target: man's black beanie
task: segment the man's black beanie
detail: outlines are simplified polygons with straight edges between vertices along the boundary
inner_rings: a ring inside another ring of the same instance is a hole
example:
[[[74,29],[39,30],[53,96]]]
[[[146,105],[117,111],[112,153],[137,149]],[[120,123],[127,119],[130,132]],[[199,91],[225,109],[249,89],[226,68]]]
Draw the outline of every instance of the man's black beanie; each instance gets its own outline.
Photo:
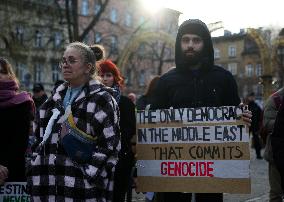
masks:
[[[210,32],[207,27],[207,25],[200,20],[198,19],[190,19],[188,20],[187,20],[181,24],[178,30],[175,47],[175,62],[177,69],[181,69],[185,67],[184,66],[182,56],[181,43],[181,39],[184,34],[195,34],[199,36],[203,39],[204,43],[204,47],[202,53],[203,57],[202,58],[203,67],[204,69],[209,68],[214,64],[214,51],[212,42]]]
[[[203,39],[207,39],[210,34],[210,33],[206,25],[206,24],[201,21],[197,19],[190,19],[192,20],[188,20],[181,24],[181,25],[178,32],[180,36],[184,35],[185,34],[194,34],[199,36]]]

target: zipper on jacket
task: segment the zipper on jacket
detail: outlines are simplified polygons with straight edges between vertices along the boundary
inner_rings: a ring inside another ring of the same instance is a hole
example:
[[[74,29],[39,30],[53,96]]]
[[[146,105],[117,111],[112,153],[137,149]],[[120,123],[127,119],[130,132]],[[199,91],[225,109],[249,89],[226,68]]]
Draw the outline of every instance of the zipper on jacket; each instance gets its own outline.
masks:
[[[194,86],[193,84],[194,92],[193,99],[194,97],[193,103],[193,107],[197,107],[197,98],[198,100],[197,95],[197,81],[196,77],[193,78],[193,82]]]

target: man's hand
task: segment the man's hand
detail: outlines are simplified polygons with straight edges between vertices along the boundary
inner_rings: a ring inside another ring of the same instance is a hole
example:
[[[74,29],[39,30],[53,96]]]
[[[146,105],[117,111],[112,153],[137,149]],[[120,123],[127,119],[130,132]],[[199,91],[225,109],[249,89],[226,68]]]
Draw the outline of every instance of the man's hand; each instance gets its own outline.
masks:
[[[246,108],[243,112],[242,117],[243,120],[248,127],[252,126],[251,125],[252,119],[251,121],[252,116],[252,112],[247,109]],[[245,106],[242,102],[239,106],[243,107],[244,106]]]
[[[0,165],[0,185],[4,184],[5,181],[8,177],[8,171],[7,167]]]

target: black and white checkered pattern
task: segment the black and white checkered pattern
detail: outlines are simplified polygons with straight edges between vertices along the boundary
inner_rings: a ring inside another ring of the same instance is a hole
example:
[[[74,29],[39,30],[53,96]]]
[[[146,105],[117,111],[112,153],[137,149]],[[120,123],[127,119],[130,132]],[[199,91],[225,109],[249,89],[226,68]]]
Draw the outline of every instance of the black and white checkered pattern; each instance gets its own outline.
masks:
[[[88,164],[79,164],[71,160],[66,154],[60,142],[59,132],[61,127],[60,118],[64,114],[63,101],[67,88],[66,84],[60,85],[53,94],[42,106],[35,122],[35,133],[39,143],[42,139],[43,135],[48,122],[52,114],[51,110],[56,108],[61,112],[52,127],[52,131],[45,144],[41,147],[37,147],[27,168],[28,186],[33,201],[96,201],[103,202],[112,200],[113,180],[114,169],[118,158],[118,153],[120,149],[119,116],[119,110],[116,102],[112,96],[108,93],[108,89],[95,80],[92,80],[83,87],[82,91],[72,104],[72,111],[76,125],[80,129],[93,136],[97,136],[97,140],[91,160]]]

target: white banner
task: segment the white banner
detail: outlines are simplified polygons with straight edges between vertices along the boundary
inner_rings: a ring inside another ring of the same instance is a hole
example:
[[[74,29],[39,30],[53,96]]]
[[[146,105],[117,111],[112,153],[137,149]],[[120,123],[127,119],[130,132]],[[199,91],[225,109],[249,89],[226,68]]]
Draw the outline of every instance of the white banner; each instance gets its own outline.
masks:
[[[153,128],[138,128],[138,140],[139,144],[163,144],[182,143],[186,144],[191,143],[216,143],[239,142],[248,142],[250,137],[246,135],[246,129],[244,125],[230,125],[208,126],[204,126],[200,125],[198,126],[189,126],[175,127]]]
[[[149,110],[141,111],[137,110],[137,124],[144,124],[151,123],[149,124],[162,123],[180,123],[184,124],[193,123],[209,123],[226,122],[230,122],[241,119],[242,111],[243,111],[242,107],[238,106],[223,106],[219,107],[208,107],[192,108],[170,109],[161,109],[153,111]]]
[[[224,160],[206,160],[202,161],[190,160],[191,161],[185,160],[137,160],[137,166],[138,176],[165,177],[199,177],[230,178],[249,178],[249,166],[250,160],[230,160],[232,161]]]
[[[27,193],[26,186],[26,182],[6,182],[4,185],[0,186],[0,202],[28,202],[30,201],[30,197]]]

